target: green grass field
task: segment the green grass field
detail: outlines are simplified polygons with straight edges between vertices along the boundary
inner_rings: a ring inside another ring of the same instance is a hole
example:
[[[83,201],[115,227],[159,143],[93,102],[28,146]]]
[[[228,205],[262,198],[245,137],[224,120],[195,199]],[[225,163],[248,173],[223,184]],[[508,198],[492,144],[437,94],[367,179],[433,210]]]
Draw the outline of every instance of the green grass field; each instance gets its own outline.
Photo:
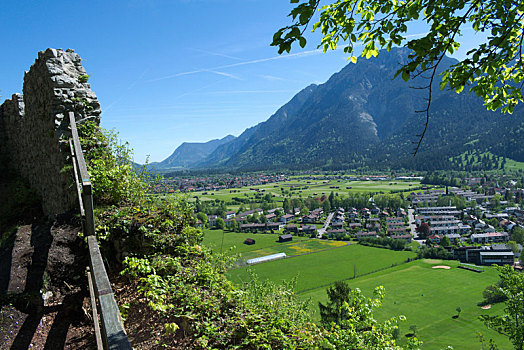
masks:
[[[390,250],[363,246],[354,244],[335,249],[260,264],[228,271],[228,276],[233,282],[240,283],[249,279],[249,270],[253,271],[262,279],[268,279],[279,282],[297,277],[296,292],[300,293],[313,288],[326,287],[335,281],[354,277],[354,270],[359,275],[390,267],[394,264],[400,264],[416,255],[412,252],[395,252]]]
[[[278,240],[279,234],[267,234],[257,233],[259,234],[245,233],[231,232],[220,230],[203,229],[204,233],[203,245],[204,245],[216,251],[220,251],[221,247],[223,252],[228,252],[233,255],[251,251],[279,245]],[[255,239],[256,244],[252,245],[245,245],[243,243],[246,238],[250,238]],[[307,240],[309,238],[303,237],[294,237],[295,241]],[[222,246],[222,236],[224,240]]]
[[[517,171],[520,170],[524,170],[524,162],[519,162],[508,158],[506,161],[505,168],[505,169]]]
[[[287,256],[292,256],[315,253],[318,252],[331,249],[338,248],[348,245],[348,242],[338,241],[332,241],[313,239],[291,243],[281,243],[280,245],[268,247],[251,251],[242,254],[243,260],[279,253],[286,253]]]
[[[409,326],[417,325],[419,338],[424,342],[423,349],[434,350],[443,349],[450,344],[455,349],[481,349],[477,336],[477,332],[482,332],[487,339],[493,338],[501,349],[512,349],[506,338],[487,328],[478,318],[480,314],[496,314],[502,311],[503,305],[495,305],[491,310],[482,310],[476,304],[482,300],[482,291],[488,285],[493,283],[498,279],[496,271],[492,268],[487,268],[482,274],[455,268],[459,264],[455,261],[419,260],[389,269],[348,281],[349,285],[354,288],[360,288],[365,294],[370,295],[376,286],[381,285],[386,288],[386,296],[382,307],[374,314],[380,319],[384,319],[398,315],[405,315],[408,320],[401,325],[401,334],[410,333]],[[322,287],[299,295],[303,300],[310,299],[312,303],[312,310],[315,319],[319,320],[318,307],[318,302],[327,302],[326,288]],[[430,267],[441,264],[451,266],[451,270],[435,269]],[[457,319],[452,318],[457,314],[456,307],[461,307],[462,311]]]
[[[345,246],[349,243],[340,241],[328,241],[295,236],[292,242],[280,243],[278,241],[279,234],[261,234],[229,232],[225,232],[221,230],[212,230],[204,229],[204,239],[203,244],[214,250],[219,251],[221,246],[223,252],[227,252],[232,255],[240,253],[243,260],[249,259],[282,252],[289,256],[307,254]],[[253,245],[247,245],[243,243],[246,238],[252,238],[257,242]],[[222,245],[222,235],[224,232],[224,244]]]
[[[420,182],[416,181],[340,181],[335,180],[325,181],[321,179],[317,180],[302,180],[292,179],[287,181],[276,183],[216,191],[198,192],[193,193],[192,196],[198,196],[201,201],[220,199],[226,201],[231,201],[233,197],[248,198],[254,198],[256,191],[251,189],[264,189],[263,194],[270,194],[275,196],[273,200],[283,200],[282,188],[294,197],[304,197],[328,195],[332,192],[345,196],[350,192],[382,192],[387,193],[393,190],[398,191],[400,190],[408,192],[413,188],[420,186]],[[307,186],[307,189],[303,188]],[[338,189],[333,187],[339,187]]]
[[[476,333],[480,332],[488,339],[493,338],[501,349],[512,349],[506,338],[485,327],[478,317],[482,314],[496,314],[502,312],[504,306],[499,304],[488,310],[483,310],[476,304],[482,300],[482,292],[485,287],[496,282],[498,278],[495,269],[488,267],[482,274],[459,269],[457,261],[421,260],[404,263],[408,257],[413,257],[415,253],[394,251],[357,245],[351,245],[331,250],[259,264],[229,271],[227,276],[237,284],[249,279],[249,271],[253,271],[262,279],[269,279],[277,283],[297,277],[295,290],[301,299],[311,301],[311,310],[315,320],[319,321],[318,302],[327,302],[326,288],[335,281],[346,279],[351,287],[360,289],[369,296],[377,285],[383,285],[386,290],[386,297],[382,307],[374,312],[377,318],[383,320],[393,316],[406,315],[407,321],[401,324],[401,343],[405,342],[405,334],[410,333],[409,326],[417,325],[419,338],[424,341],[423,349],[434,350],[443,349],[450,345],[455,349],[478,349],[482,348]],[[449,265],[451,269],[432,269],[436,265]],[[462,310],[458,318],[453,318],[457,313],[457,306]],[[358,278],[352,279],[355,265]]]

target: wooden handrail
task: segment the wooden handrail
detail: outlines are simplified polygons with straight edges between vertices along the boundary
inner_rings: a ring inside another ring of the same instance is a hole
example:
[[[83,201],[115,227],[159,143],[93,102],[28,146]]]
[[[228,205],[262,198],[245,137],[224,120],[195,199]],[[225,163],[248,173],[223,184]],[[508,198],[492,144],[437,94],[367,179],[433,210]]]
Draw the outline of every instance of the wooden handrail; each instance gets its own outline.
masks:
[[[92,191],[92,186],[80,142],[74,113],[69,111],[69,116],[72,138],[70,142],[71,153],[72,157],[80,209],[83,221],[84,231],[87,237],[90,262],[87,271],[95,328],[95,333],[98,349],[111,350],[127,350],[132,349],[128,338],[123,327],[119,309],[114,297],[110,282],[108,278],[95,234],[94,209]]]

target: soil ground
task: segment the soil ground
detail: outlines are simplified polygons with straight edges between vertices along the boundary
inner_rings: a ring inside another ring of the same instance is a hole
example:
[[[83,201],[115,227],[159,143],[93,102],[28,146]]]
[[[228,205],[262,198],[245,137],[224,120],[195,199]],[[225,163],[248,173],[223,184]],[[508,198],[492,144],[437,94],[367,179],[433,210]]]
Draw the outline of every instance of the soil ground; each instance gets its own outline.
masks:
[[[85,273],[87,258],[83,243],[78,236],[79,225],[73,216],[65,216],[52,220],[42,217],[32,219],[30,224],[19,224],[8,231],[0,232],[0,319],[0,349],[89,349],[96,348],[92,320],[89,320],[87,283]]]

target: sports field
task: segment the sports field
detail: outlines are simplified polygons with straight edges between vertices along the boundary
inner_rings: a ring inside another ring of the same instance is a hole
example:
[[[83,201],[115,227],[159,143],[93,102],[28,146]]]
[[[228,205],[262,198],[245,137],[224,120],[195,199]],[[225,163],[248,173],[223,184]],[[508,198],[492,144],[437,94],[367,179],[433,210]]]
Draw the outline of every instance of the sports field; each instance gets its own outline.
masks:
[[[237,254],[241,255],[242,260],[254,258],[277,253],[285,253],[289,256],[308,254],[340,247],[348,245],[348,242],[312,239],[304,237],[293,236],[293,241],[282,243],[278,242],[279,234],[246,233],[230,232],[219,230],[212,230],[204,229],[204,239],[203,244],[216,251],[220,251],[221,246],[222,251],[232,255]],[[256,243],[252,245],[247,245],[243,243],[247,237],[254,239]],[[224,237],[224,243],[222,244],[222,237]]]
[[[401,324],[401,343],[404,343],[412,325],[417,325],[419,339],[424,341],[423,349],[435,350],[444,349],[450,344],[455,349],[478,349],[482,348],[476,333],[480,332],[488,339],[493,338],[501,349],[512,349],[506,338],[484,326],[478,318],[480,314],[496,314],[502,312],[504,305],[494,305],[490,310],[483,310],[476,304],[481,301],[484,288],[498,280],[496,269],[487,266],[482,274],[456,268],[459,262],[424,259],[405,263],[406,259],[414,257],[414,253],[394,251],[357,245],[351,245],[331,250],[259,264],[229,271],[227,276],[237,284],[249,279],[249,271],[253,271],[262,279],[269,279],[275,282],[297,278],[295,289],[300,299],[310,300],[312,313],[315,320],[319,321],[318,302],[327,302],[326,288],[335,281],[345,279],[351,287],[360,289],[369,296],[377,285],[383,285],[387,291],[383,306],[375,312],[376,318],[384,320],[392,316],[405,315],[408,319]],[[437,265],[448,265],[450,269],[433,269]],[[455,317],[457,307],[462,308],[459,317]],[[358,277],[353,279],[354,271]]]
[[[279,282],[297,277],[296,292],[300,293],[315,288],[324,287],[324,289],[335,281],[351,278],[355,275],[361,275],[403,263],[409,258],[413,258],[415,254],[407,251],[395,252],[390,250],[363,246],[355,244],[329,250],[260,264],[228,271],[228,275],[231,280],[237,283],[245,282],[249,277],[249,270],[253,271],[262,279],[268,279]]]

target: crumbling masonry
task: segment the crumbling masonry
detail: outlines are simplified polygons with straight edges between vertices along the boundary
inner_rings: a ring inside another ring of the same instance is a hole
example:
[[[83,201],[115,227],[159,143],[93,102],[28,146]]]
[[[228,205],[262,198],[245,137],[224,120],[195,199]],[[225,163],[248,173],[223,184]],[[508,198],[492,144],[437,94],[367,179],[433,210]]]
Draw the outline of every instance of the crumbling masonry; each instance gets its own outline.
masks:
[[[23,95],[15,94],[0,106],[0,171],[11,169],[22,175],[41,198],[43,209],[46,214],[58,214],[67,212],[74,208],[77,202],[76,191],[73,184],[69,146],[67,140],[70,135],[68,112],[74,111],[78,120],[93,119],[98,124],[101,112],[99,103],[87,80],[86,70],[82,67],[80,56],[72,50],[48,49],[40,53],[28,72],[24,74]]]

